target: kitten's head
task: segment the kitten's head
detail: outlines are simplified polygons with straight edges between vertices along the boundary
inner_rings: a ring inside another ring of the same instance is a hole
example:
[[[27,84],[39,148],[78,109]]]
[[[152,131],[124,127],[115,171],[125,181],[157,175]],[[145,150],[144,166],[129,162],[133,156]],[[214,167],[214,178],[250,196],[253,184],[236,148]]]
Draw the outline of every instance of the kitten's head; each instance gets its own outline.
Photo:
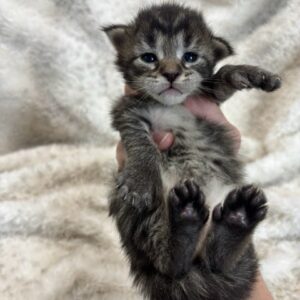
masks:
[[[214,37],[203,20],[201,13],[178,5],[170,4],[165,4],[140,11],[138,15],[133,22],[127,25],[115,25],[103,28],[117,51],[117,64],[129,86],[138,91],[150,95],[157,100],[166,105],[180,104],[189,95],[199,90],[202,80],[211,76],[215,65],[217,61],[233,53],[231,46],[221,38]]]

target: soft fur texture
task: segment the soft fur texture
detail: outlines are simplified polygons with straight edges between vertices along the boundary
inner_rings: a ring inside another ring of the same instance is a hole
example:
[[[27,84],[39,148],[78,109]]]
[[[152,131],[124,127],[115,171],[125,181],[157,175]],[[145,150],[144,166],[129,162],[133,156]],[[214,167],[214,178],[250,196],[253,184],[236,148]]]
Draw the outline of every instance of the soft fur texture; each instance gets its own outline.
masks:
[[[262,191],[251,185],[243,186],[243,169],[234,150],[233,142],[225,126],[215,125],[204,118],[196,118],[181,105],[188,94],[213,95],[214,101],[225,101],[238,90],[255,87],[270,92],[281,86],[279,77],[258,67],[246,65],[225,65],[215,74],[215,65],[219,60],[233,53],[232,48],[226,40],[214,36],[205,23],[200,12],[180,5],[167,3],[159,6],[155,5],[140,11],[134,21],[126,25],[114,25],[104,29],[117,51],[117,65],[121,71],[128,86],[138,91],[136,95],[122,97],[112,111],[113,127],[119,131],[127,156],[127,161],[123,169],[118,173],[110,200],[110,213],[116,220],[123,248],[128,257],[134,282],[146,299],[158,300],[162,299],[179,300],[208,299],[239,300],[248,298],[255,282],[257,271],[257,259],[253,250],[252,237],[255,228],[266,216],[266,199]],[[173,131],[175,140],[170,150],[160,153],[151,138],[151,130]]]
[[[113,148],[103,149],[97,146],[70,146],[54,145],[8,154],[0,158],[0,216],[1,225],[0,260],[1,264],[0,279],[1,300],[18,299],[141,299],[132,288],[128,275],[128,266],[121,253],[117,234],[112,224],[107,219],[106,203],[107,183],[111,170],[115,168]],[[122,89],[120,76],[112,68],[113,55],[104,36],[99,36],[98,27],[109,24],[114,20],[129,20],[140,6],[140,1],[42,1],[4,0],[0,2],[1,76],[0,86],[1,110],[1,151],[6,152],[41,142],[64,141],[71,119],[74,127],[66,140],[75,141],[102,139],[101,145],[108,140],[102,137],[108,125],[108,100],[116,97]],[[245,63],[257,64],[283,75],[284,86],[275,94],[266,96],[255,92],[240,92],[224,106],[229,119],[239,126],[243,134],[242,153],[248,162],[247,167],[249,180],[264,184],[271,209],[268,218],[256,234],[256,245],[261,261],[261,271],[276,299],[298,300],[300,291],[299,262],[299,215],[300,183],[299,179],[300,163],[299,124],[300,30],[298,25],[300,5],[298,0],[281,1],[267,0],[240,1],[224,0],[206,1],[190,0],[184,2],[197,7],[202,4],[207,11],[207,18],[218,34],[230,39],[235,43],[237,55],[229,60],[235,63]],[[50,63],[51,76],[42,62],[46,62],[50,56],[58,60],[56,64]],[[93,81],[97,64],[105,66],[105,71]],[[34,129],[47,129],[46,134],[40,136],[36,131],[26,130],[28,124]],[[79,57],[76,53],[79,48],[86,53]],[[60,46],[63,51],[58,55],[55,49]],[[39,119],[32,118],[36,111]],[[88,120],[84,125],[78,120]],[[81,76],[90,80],[80,81]],[[96,132],[91,139],[90,132]],[[45,72],[36,73],[37,69]]]

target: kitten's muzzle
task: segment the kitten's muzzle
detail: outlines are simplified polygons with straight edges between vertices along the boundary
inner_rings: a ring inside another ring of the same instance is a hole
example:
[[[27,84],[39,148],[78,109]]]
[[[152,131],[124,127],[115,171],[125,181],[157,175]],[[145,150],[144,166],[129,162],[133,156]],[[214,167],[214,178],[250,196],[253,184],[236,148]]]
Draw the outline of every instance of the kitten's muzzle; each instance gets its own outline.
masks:
[[[172,83],[181,75],[182,71],[180,64],[175,60],[170,59],[166,59],[162,61],[161,61],[159,70],[162,76],[166,78],[170,83]]]

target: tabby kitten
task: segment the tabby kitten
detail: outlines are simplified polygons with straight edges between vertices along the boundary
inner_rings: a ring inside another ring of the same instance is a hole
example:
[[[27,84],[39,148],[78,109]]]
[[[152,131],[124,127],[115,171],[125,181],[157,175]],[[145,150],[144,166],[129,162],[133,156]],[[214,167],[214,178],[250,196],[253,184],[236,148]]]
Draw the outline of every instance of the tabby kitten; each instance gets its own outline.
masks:
[[[113,109],[113,127],[119,131],[128,156],[125,168],[119,173],[111,196],[110,213],[116,220],[123,246],[129,259],[135,284],[147,299],[158,300],[205,300],[240,300],[248,297],[257,275],[257,260],[251,240],[251,236],[257,224],[265,218],[267,210],[265,196],[261,190],[251,185],[243,185],[242,166],[234,150],[234,142],[224,126],[214,124],[207,120],[195,117],[181,104],[189,94],[200,94],[212,96],[212,100],[220,103],[228,98],[237,90],[248,88],[259,88],[265,91],[272,91],[280,87],[280,78],[258,67],[245,65],[226,65],[214,74],[214,67],[219,60],[233,53],[231,46],[224,40],[213,35],[206,25],[200,13],[185,7],[173,4],[163,4],[142,10],[131,24],[109,26],[104,29],[117,51],[117,65],[124,76],[126,83],[139,93],[135,95],[122,97]],[[160,152],[151,137],[151,132],[157,130],[172,131],[176,140],[169,151]]]

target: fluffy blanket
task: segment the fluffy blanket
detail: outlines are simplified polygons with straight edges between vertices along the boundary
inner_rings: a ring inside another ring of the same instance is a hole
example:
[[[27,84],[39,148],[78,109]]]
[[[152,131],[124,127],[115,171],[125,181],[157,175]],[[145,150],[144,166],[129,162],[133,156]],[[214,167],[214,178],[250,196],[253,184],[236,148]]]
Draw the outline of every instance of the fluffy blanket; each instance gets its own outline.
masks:
[[[114,145],[117,135],[110,130],[108,114],[111,102],[122,92],[122,80],[112,65],[113,51],[98,26],[129,20],[140,6],[141,1],[53,0],[0,0],[0,131],[0,250],[0,295],[3,300],[29,299],[33,300],[104,299],[142,299],[132,286],[127,263],[121,251],[117,232],[107,213],[107,191],[111,172],[115,170]],[[225,0],[203,1],[189,0],[184,3],[204,10],[207,20],[217,33],[229,39],[235,46],[237,54],[226,62],[257,64],[280,74],[284,83],[280,91],[269,95],[256,91],[239,93],[224,105],[224,110],[230,120],[240,128],[243,136],[241,154],[246,162],[248,179],[263,186],[269,199],[270,209],[269,217],[260,227],[254,238],[260,258],[262,273],[276,299],[297,300],[300,296],[300,130],[300,28],[299,24],[300,4],[299,0]]]

